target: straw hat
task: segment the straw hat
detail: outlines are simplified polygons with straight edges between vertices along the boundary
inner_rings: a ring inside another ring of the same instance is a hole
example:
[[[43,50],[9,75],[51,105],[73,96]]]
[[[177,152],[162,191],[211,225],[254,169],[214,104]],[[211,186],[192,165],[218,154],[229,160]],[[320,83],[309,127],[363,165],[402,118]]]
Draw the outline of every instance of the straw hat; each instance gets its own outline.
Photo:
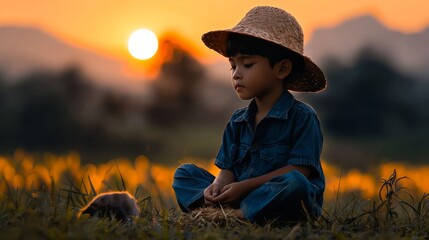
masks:
[[[206,46],[216,51],[226,57],[226,44],[229,33],[236,33],[255,37],[277,44],[290,50],[296,53],[304,59],[304,72],[301,78],[292,79],[286,83],[286,88],[293,91],[304,92],[316,92],[322,90],[326,87],[326,79],[321,69],[307,57],[303,53],[303,32],[299,24],[293,16],[287,12],[279,8],[264,6],[252,8],[239,23],[234,27],[230,29],[214,31],[210,31],[202,36],[202,40]]]

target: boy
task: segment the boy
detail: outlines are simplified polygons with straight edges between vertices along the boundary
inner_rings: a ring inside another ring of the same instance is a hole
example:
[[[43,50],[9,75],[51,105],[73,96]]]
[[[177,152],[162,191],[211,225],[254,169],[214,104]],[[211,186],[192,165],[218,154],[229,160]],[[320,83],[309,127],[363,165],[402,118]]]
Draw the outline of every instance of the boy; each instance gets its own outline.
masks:
[[[255,7],[232,29],[208,32],[202,36],[203,42],[210,48],[228,58],[231,65],[232,84],[239,97],[244,100],[252,100],[248,107],[238,110],[233,114],[224,131],[223,139],[215,163],[221,170],[216,178],[203,169],[191,164],[184,164],[175,171],[173,186],[179,205],[184,212],[209,205],[224,204],[240,209],[243,216],[250,221],[263,223],[270,220],[293,221],[304,220],[308,216],[320,217],[325,183],[320,161],[323,139],[318,118],[314,110],[309,106],[296,100],[288,90],[303,92],[316,92],[325,88],[326,82],[323,72],[308,58],[303,55],[303,34],[300,26],[293,16],[281,9],[270,7]]]

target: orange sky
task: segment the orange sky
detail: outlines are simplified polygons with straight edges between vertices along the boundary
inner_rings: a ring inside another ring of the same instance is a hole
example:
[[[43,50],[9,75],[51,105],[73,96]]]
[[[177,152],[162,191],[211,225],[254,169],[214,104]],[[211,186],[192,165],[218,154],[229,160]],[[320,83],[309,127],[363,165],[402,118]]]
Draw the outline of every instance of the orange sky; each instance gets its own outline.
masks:
[[[398,29],[405,32],[414,32],[420,30],[429,24],[429,0],[409,0],[405,1],[393,0],[328,0],[324,1],[304,0],[275,0],[257,1],[239,0],[235,1],[219,0],[214,1],[168,0],[128,0],[124,1],[114,0],[42,0],[34,1],[12,0],[0,0],[0,25],[21,25],[38,27],[56,35],[69,43],[93,49],[103,54],[126,59],[130,58],[126,48],[127,40],[130,34],[138,28],[148,28],[152,30],[158,35],[168,31],[178,32],[186,39],[190,40],[200,52],[204,56],[216,57],[217,55],[205,49],[199,38],[206,31],[231,27],[237,23],[251,7],[258,5],[271,5],[286,9],[296,17],[304,29],[306,41],[311,37],[311,33],[317,28],[335,25],[346,19],[356,16],[369,13],[375,16],[390,28]]]

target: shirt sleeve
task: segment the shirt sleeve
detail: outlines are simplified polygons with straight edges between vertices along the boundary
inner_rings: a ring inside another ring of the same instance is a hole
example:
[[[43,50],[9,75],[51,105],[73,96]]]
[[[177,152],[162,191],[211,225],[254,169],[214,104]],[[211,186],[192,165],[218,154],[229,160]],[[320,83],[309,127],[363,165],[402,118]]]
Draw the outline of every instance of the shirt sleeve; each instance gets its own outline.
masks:
[[[320,158],[323,142],[323,136],[321,130],[320,123],[317,115],[313,114],[306,113],[302,113],[297,116],[295,128],[293,132],[293,145],[289,156],[288,164],[293,165],[304,165],[313,167],[310,178],[314,177],[318,177],[323,175],[321,167]]]
[[[224,131],[221,145],[215,160],[214,164],[221,169],[225,169],[232,170],[233,166],[233,162],[231,156],[233,144],[234,129],[233,126],[233,117],[228,123],[226,126]]]

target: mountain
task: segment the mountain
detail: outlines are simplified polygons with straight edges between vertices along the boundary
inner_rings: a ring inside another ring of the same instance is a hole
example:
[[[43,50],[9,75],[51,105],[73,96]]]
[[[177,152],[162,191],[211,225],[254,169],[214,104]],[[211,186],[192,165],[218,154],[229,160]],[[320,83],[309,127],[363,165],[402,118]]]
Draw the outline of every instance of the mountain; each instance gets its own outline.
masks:
[[[419,32],[410,34],[406,34],[398,31],[392,30],[383,25],[372,16],[367,15],[348,20],[335,27],[319,29],[314,32],[312,37],[306,46],[305,53],[316,62],[324,65],[326,58],[333,58],[349,64],[361,50],[368,47],[383,55],[387,59],[393,63],[400,69],[407,72],[416,73],[428,73],[429,65],[429,28]]]
[[[101,55],[90,50],[70,45],[47,33],[39,29],[28,27],[5,26],[0,28],[0,72],[5,75],[10,79],[17,79],[34,71],[38,70],[59,71],[71,66],[75,66],[80,68],[86,76],[102,85],[117,88],[124,88],[124,81],[132,83],[131,79],[123,73],[124,63],[110,57]]]

